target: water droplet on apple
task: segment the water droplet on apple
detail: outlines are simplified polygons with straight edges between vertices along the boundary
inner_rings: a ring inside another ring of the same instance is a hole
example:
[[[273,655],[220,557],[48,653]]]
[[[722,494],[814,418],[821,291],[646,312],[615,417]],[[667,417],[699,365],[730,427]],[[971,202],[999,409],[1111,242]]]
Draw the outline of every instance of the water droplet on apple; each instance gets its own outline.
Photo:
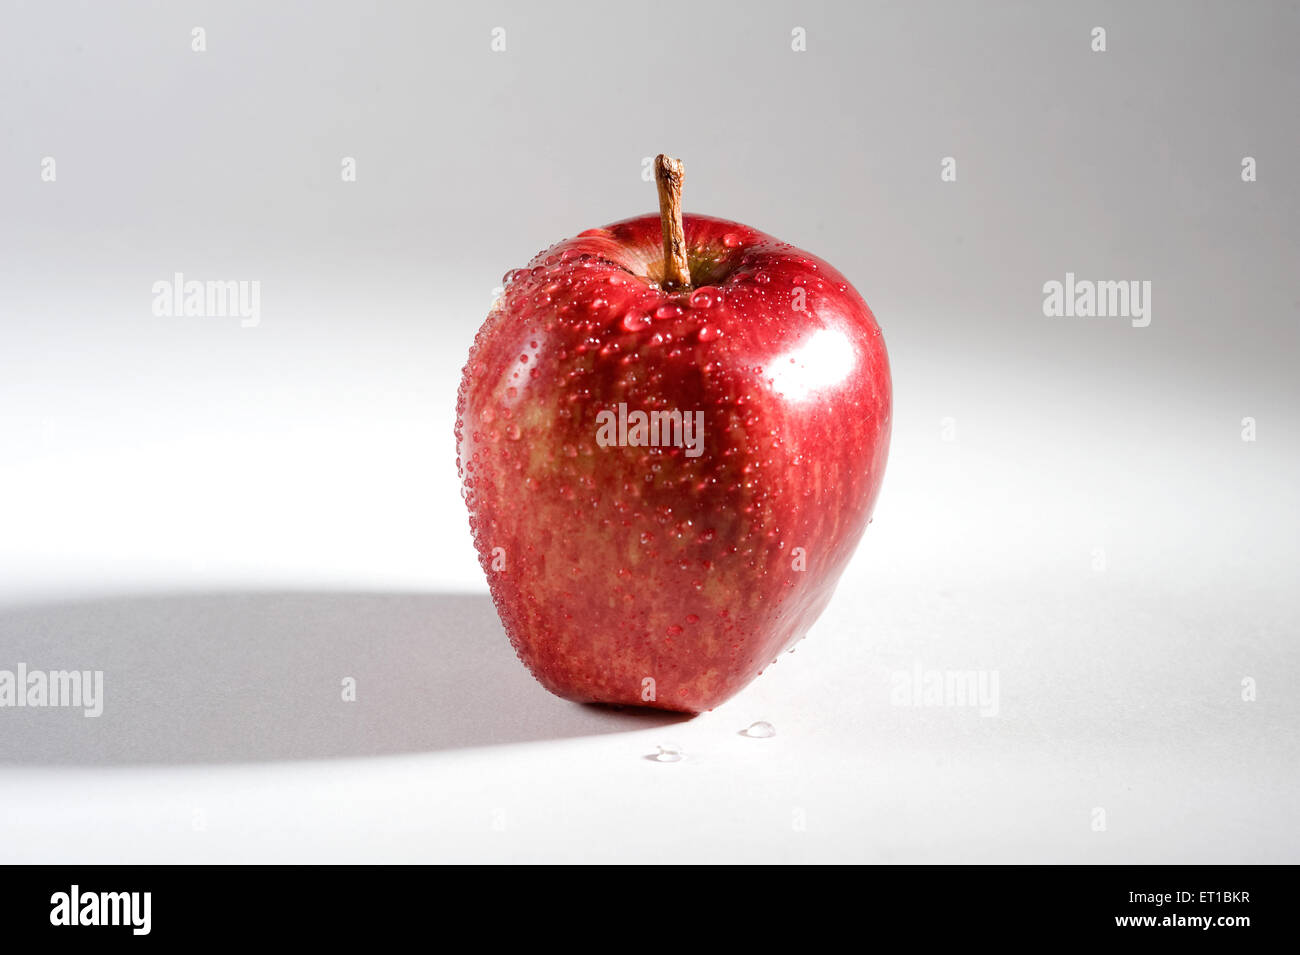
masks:
[[[688,300],[691,307],[695,309],[707,309],[712,307],[716,302],[719,294],[718,289],[710,286],[703,286],[693,291]]]
[[[521,430],[518,425],[512,425],[507,428],[506,433],[507,438],[513,441],[519,440],[521,436]]]
[[[722,336],[721,330],[713,326],[706,325],[701,327],[697,335],[698,340],[702,343],[708,343],[716,340]]]
[[[763,272],[760,271],[755,273],[754,278],[755,283],[762,285],[764,285],[770,282],[770,276]]]
[[[687,623],[692,624],[696,624],[699,620],[698,615],[692,613],[687,615],[686,619]]]
[[[776,733],[775,729],[769,722],[763,721],[755,721],[744,731],[744,735],[753,738],[764,739],[773,737]]]
[[[671,636],[675,636],[679,635],[683,632],[683,628],[679,625],[674,624],[669,626],[666,630],[667,635]]]
[[[735,233],[728,233],[723,236],[722,241],[725,247],[734,249],[740,246],[741,240]]]
[[[645,313],[634,311],[630,311],[622,317],[621,325],[624,330],[630,332],[635,332],[648,327],[650,322],[649,317]]]
[[[659,320],[668,320],[679,317],[684,314],[683,309],[675,305],[660,305],[655,312],[655,318]]]
[[[680,761],[685,757],[679,746],[675,744],[662,744],[658,746],[658,753],[653,758],[659,762],[675,762]]]

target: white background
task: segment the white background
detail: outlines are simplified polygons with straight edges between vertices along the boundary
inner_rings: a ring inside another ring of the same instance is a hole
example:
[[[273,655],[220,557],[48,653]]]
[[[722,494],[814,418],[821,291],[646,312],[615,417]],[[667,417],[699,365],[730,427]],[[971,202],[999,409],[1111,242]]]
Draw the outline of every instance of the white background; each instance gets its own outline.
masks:
[[[492,5],[471,13],[410,6],[7,4],[0,53],[0,667],[103,669],[107,701],[98,720],[65,710],[0,710],[0,860],[11,862],[328,861],[1298,861],[1297,546],[1297,134],[1294,6],[1088,5],[1051,14],[1026,6],[673,5],[652,18],[643,7]],[[515,660],[486,595],[458,494],[451,426],[460,365],[503,273],[563,236],[654,207],[640,161],[661,150],[687,160],[686,209],[741,219],[832,261],[872,303],[890,347],[897,391],[894,446],[876,517],[829,610],[804,642],[731,702],[694,720],[578,707],[547,695]],[[1153,282],[1152,324],[1043,317],[1041,285],[1064,275]],[[262,323],[153,316],[151,285],[174,274],[262,282]],[[893,705],[892,674],[915,668],[998,673],[998,711]],[[687,109],[663,102],[663,76],[687,86]],[[740,735],[756,719],[777,727],[771,740]],[[958,158],[958,182],[939,182],[941,157]],[[664,743],[686,752],[676,764],[648,759]],[[340,157],[357,157],[358,182],[340,182]],[[1089,51],[1094,25],[1108,26],[1108,52]],[[1259,182],[1240,181],[1243,155],[1258,158]],[[208,28],[208,52],[190,51],[193,26]],[[808,51],[790,51],[793,26],[808,30]],[[40,181],[42,157],[57,159],[57,182]],[[488,49],[496,25],[507,27],[507,51]],[[357,679],[357,702],[339,700],[346,676]],[[664,21],[688,24],[666,43]]]

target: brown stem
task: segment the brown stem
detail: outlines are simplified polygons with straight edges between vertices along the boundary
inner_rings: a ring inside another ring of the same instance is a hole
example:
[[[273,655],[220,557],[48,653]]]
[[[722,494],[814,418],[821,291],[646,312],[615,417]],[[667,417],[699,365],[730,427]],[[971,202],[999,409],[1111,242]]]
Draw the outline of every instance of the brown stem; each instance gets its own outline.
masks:
[[[661,154],[656,157],[655,168],[660,208],[664,255],[664,268],[663,285],[689,289],[691,280],[687,259],[681,205],[681,195],[684,177],[684,163]]]

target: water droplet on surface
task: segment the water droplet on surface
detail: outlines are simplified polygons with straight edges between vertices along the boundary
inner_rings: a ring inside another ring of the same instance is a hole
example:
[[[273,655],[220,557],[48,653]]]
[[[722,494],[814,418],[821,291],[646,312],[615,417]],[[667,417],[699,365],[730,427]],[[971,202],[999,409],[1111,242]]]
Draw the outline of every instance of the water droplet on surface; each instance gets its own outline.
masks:
[[[679,317],[683,314],[683,310],[679,306],[673,305],[661,305],[656,309],[655,314],[656,319],[663,320],[667,320]]]
[[[775,736],[775,729],[769,722],[763,721],[757,721],[752,724],[744,731],[744,735],[753,738],[765,739]]]
[[[741,242],[740,237],[733,233],[728,233],[724,235],[722,240],[725,247],[734,249],[740,246]]]
[[[687,615],[686,619],[687,623],[693,624],[699,622],[699,617],[695,614],[692,613]]]
[[[722,334],[720,330],[713,326],[706,326],[701,327],[697,335],[698,340],[703,343],[708,343],[717,340]]]
[[[519,440],[521,436],[521,430],[518,425],[510,425],[506,431],[507,438],[513,441]]]
[[[761,271],[754,274],[754,280],[758,285],[766,284],[770,282],[770,276]]]
[[[670,743],[658,745],[658,752],[653,758],[659,762],[675,762],[680,761],[685,757],[679,746]]]
[[[669,636],[675,636],[679,635],[683,632],[683,628],[680,626],[675,624],[669,626],[666,631]]]

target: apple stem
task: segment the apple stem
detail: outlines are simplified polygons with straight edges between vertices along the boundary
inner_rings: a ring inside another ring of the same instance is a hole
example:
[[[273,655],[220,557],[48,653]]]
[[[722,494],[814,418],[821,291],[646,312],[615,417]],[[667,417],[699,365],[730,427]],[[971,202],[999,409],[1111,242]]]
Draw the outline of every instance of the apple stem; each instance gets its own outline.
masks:
[[[664,255],[663,285],[688,289],[692,283],[687,260],[681,204],[681,195],[684,177],[684,163],[660,153],[656,158],[655,167],[661,218]]]

